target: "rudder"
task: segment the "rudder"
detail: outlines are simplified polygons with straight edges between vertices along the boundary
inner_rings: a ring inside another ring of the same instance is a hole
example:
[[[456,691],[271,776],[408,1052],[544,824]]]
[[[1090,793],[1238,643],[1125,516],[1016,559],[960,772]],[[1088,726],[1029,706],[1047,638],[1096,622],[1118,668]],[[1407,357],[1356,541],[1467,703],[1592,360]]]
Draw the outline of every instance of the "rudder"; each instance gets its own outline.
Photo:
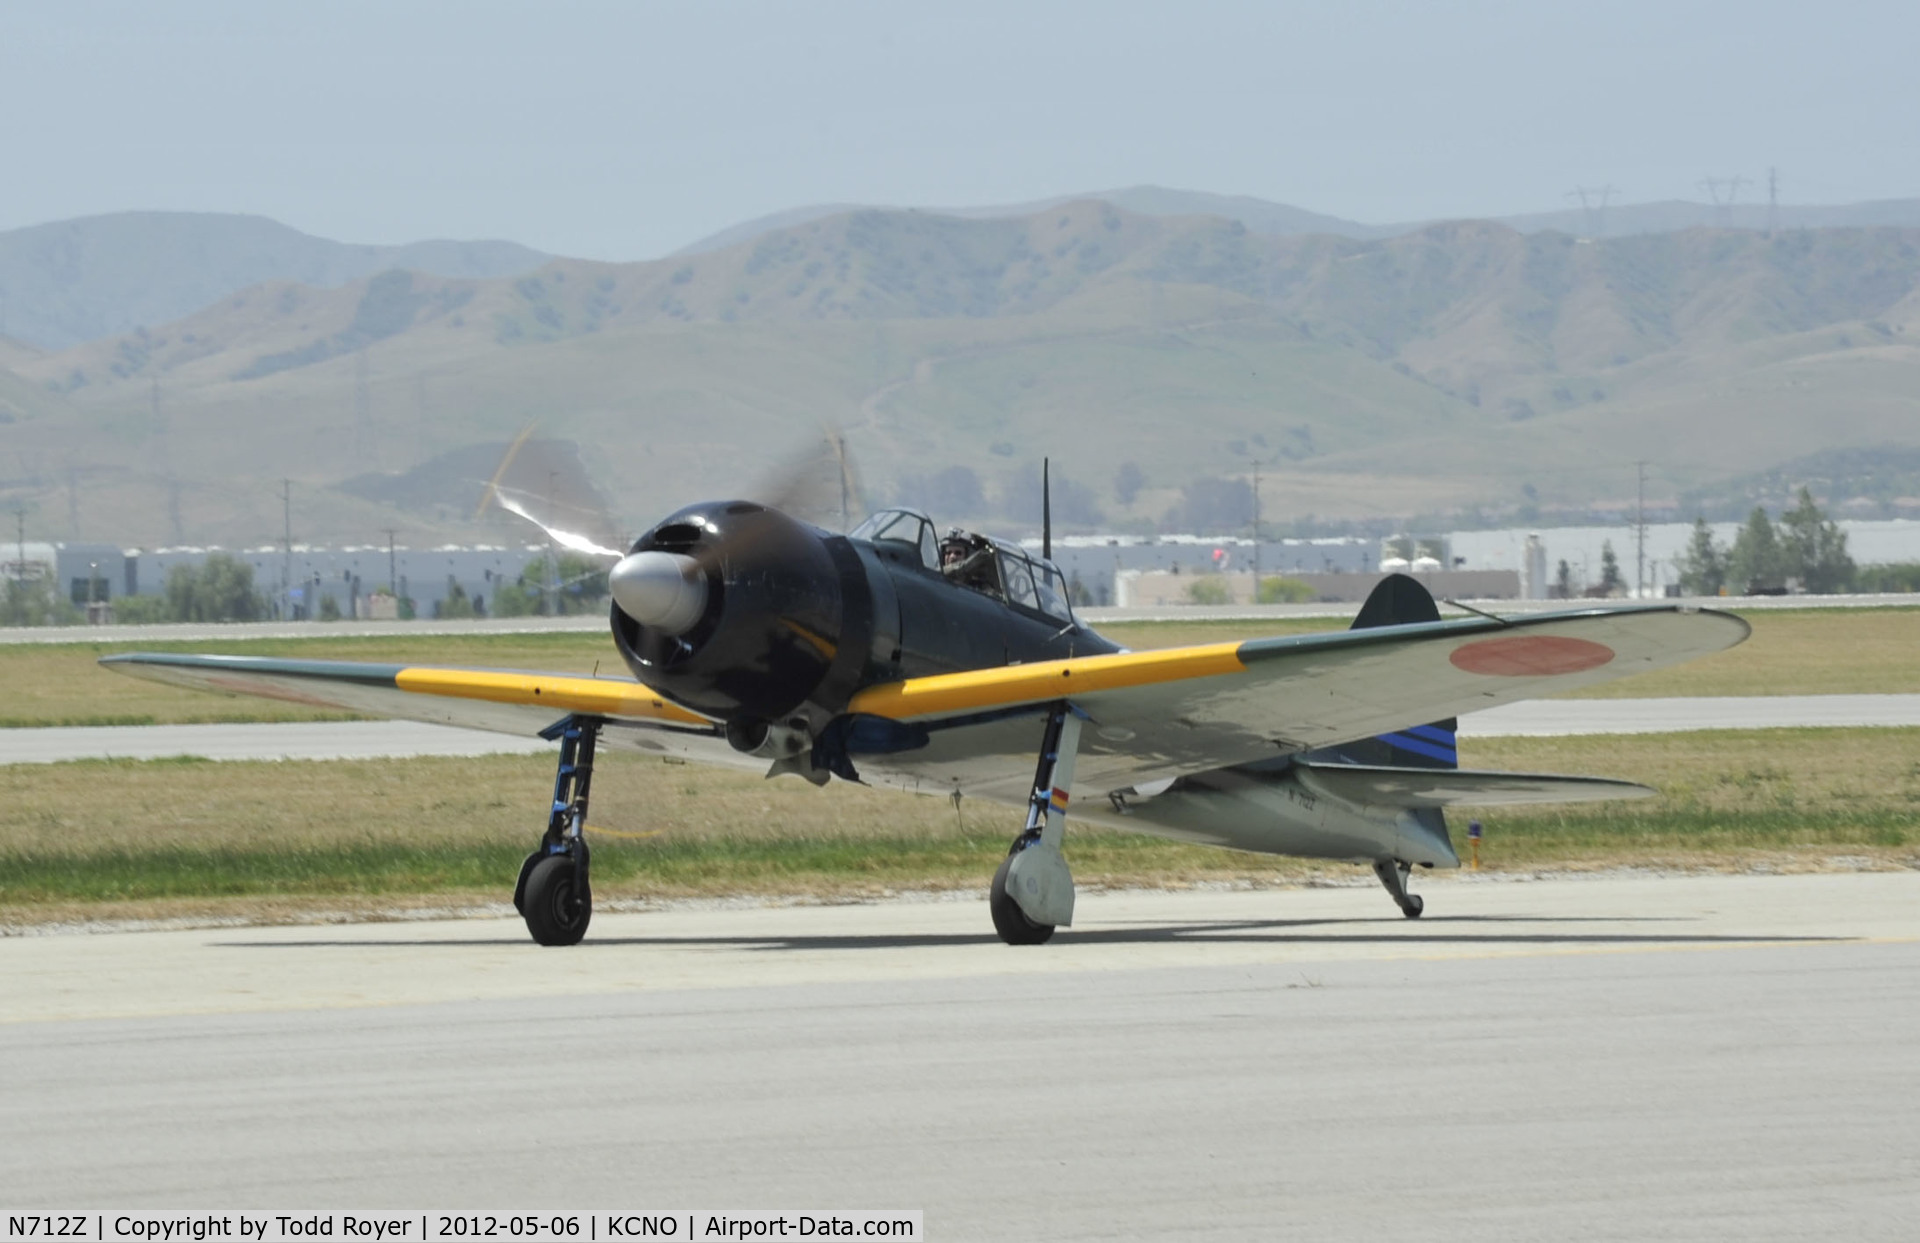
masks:
[[[1458,767],[1455,718],[1430,724],[1412,726],[1388,734],[1309,752],[1302,759],[1380,766],[1453,769]],[[1440,611],[1430,592],[1417,579],[1395,572],[1382,579],[1370,593],[1351,625],[1352,630],[1441,621]]]

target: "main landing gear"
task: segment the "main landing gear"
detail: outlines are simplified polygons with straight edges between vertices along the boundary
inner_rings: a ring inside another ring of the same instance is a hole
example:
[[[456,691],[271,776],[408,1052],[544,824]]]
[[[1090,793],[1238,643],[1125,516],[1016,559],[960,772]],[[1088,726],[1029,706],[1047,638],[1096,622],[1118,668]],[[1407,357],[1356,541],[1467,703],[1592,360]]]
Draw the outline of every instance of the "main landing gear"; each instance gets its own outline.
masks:
[[[1423,913],[1424,903],[1422,896],[1409,892],[1407,885],[1411,870],[1407,864],[1391,859],[1374,861],[1373,871],[1407,918],[1418,918]]]
[[[583,939],[591,917],[592,901],[589,877],[590,852],[584,837],[594,753],[602,721],[596,717],[571,716],[542,731],[540,737],[561,742],[554,796],[548,824],[539,847],[524,861],[514,895],[514,906],[520,911],[535,942],[545,946],[575,945]]]
[[[1009,945],[1035,945],[1049,940],[1057,926],[1071,926],[1074,902],[1073,882],[1061,849],[1082,719],[1070,705],[1062,702],[1050,710],[1030,799],[1026,825],[995,874],[990,891],[990,912],[997,933]]]

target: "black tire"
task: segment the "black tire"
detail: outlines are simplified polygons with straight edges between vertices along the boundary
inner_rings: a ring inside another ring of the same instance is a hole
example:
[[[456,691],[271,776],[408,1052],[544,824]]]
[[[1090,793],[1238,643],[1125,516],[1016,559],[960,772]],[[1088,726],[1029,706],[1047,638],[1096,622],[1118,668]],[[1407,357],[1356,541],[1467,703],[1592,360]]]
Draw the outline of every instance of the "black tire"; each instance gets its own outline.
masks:
[[[1014,856],[1010,853],[996,871],[990,890],[990,912],[995,929],[1003,941],[1009,945],[1037,945],[1046,942],[1055,932],[1055,926],[1036,923],[1027,917],[1007,888],[1009,869]]]
[[[576,885],[576,863],[569,855],[549,855],[536,863],[528,876],[524,896],[523,915],[532,938],[542,946],[571,946],[582,941],[590,922],[592,905],[590,888]]]
[[[1403,909],[1403,916],[1412,919],[1417,919],[1422,915],[1424,908],[1424,900],[1422,896],[1417,894],[1409,894]]]

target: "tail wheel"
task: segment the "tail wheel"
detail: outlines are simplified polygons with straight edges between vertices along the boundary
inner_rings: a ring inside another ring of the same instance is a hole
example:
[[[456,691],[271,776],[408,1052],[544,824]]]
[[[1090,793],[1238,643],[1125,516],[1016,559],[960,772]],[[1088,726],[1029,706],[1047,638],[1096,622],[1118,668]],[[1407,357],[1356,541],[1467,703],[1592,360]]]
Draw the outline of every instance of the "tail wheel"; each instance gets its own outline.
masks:
[[[523,913],[528,930],[536,942],[545,946],[566,946],[580,943],[591,919],[591,891],[580,880],[582,871],[569,854],[548,855],[536,863],[528,876],[524,896]]]
[[[990,891],[990,913],[996,930],[1003,941],[1010,945],[1036,945],[1046,942],[1054,934],[1055,926],[1036,923],[1029,919],[1007,888],[1009,871],[1014,855],[1010,853],[995,872]]]

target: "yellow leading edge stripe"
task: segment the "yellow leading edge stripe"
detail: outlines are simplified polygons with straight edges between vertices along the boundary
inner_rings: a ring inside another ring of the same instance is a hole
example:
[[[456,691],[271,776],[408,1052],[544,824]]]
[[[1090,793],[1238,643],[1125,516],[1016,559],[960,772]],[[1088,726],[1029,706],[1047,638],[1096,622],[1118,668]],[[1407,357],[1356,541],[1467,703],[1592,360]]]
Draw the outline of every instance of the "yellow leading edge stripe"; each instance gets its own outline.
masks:
[[[713,724],[709,719],[668,702],[643,685],[596,678],[419,667],[404,668],[395,675],[395,683],[401,690],[420,694],[553,708],[557,712],[572,712],[704,726]]]
[[[1122,653],[933,676],[871,687],[854,695],[848,710],[899,720],[928,718],[1031,702],[1039,702],[1151,684],[1243,672],[1247,667],[1238,654],[1241,643],[1230,642],[1134,653]]]

